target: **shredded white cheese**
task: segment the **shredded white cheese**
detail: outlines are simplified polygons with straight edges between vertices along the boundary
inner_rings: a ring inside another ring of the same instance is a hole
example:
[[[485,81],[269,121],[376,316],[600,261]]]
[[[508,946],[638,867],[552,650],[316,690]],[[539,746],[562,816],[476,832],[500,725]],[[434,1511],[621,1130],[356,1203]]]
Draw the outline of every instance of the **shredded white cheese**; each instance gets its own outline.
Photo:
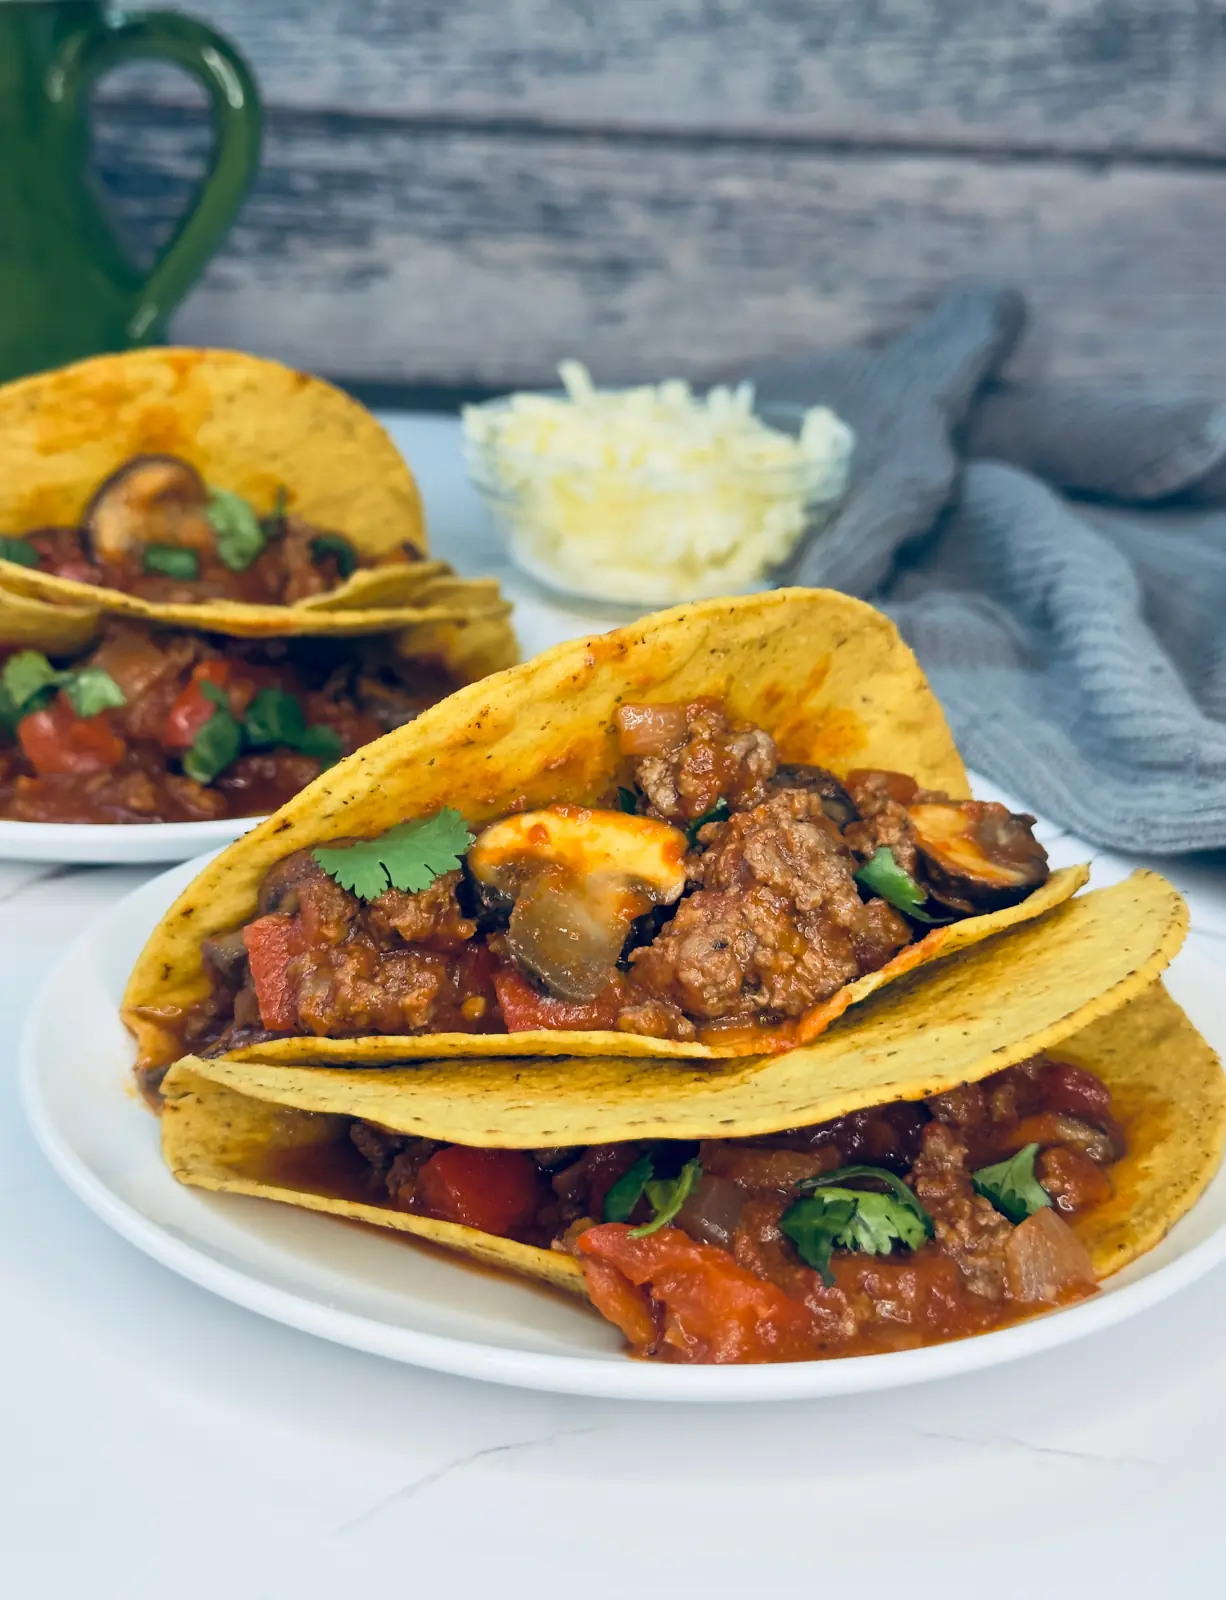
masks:
[[[718,387],[698,398],[682,380],[610,392],[597,390],[583,364],[565,360],[559,368],[566,395],[521,393],[490,405],[466,407],[463,416],[469,471],[509,524],[512,553],[522,567],[548,583],[584,595],[631,603],[661,604],[752,589],[790,555],[808,525],[844,493],[854,440],[850,429],[825,406],[806,411],[797,437],[769,426],[754,414],[754,386]]]

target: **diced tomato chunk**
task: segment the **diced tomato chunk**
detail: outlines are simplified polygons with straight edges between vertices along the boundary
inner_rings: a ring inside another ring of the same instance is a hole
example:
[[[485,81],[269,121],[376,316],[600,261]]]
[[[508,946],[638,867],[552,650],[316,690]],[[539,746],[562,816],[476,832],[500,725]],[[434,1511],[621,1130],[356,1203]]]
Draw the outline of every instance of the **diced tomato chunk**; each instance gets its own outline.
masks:
[[[662,1329],[662,1311],[645,1289],[635,1285],[617,1268],[595,1257],[590,1257],[583,1263],[587,1290],[594,1306],[603,1316],[619,1328],[633,1349],[642,1352],[652,1349],[657,1343]]]
[[[61,693],[48,707],[23,717],[17,725],[17,736],[24,753],[39,776],[82,775],[108,770],[117,766],[124,756],[126,747],[114,729],[107,711],[91,717],[79,717],[66,695]]]
[[[611,984],[595,1001],[584,1003],[565,1001],[542,995],[516,970],[506,966],[494,974],[493,984],[508,1033],[537,1029],[611,1029],[615,1027],[620,998],[617,983]]]
[[[243,936],[263,1027],[273,1031],[291,1031],[297,1023],[296,996],[287,970],[290,959],[302,948],[301,929],[297,917],[269,914],[254,921],[243,928]]]
[[[435,1218],[472,1227],[491,1234],[507,1236],[529,1225],[548,1196],[536,1165],[525,1151],[481,1149],[453,1144],[433,1154],[418,1173],[416,1199]]]
[[[625,1224],[601,1224],[582,1233],[576,1244],[582,1258],[617,1270],[634,1288],[646,1288],[663,1315],[663,1341],[676,1361],[718,1363],[748,1363],[808,1359],[819,1353],[820,1329],[810,1309],[777,1286],[746,1271],[724,1250],[694,1241],[679,1229],[666,1227],[653,1234],[635,1239]],[[607,1274],[600,1273],[588,1280],[589,1291],[598,1310],[609,1305],[620,1314],[611,1318],[627,1331],[634,1319],[624,1299],[612,1300]]]
[[[217,658],[204,661],[194,668],[190,682],[172,703],[162,733],[162,743],[168,749],[189,749],[200,731],[211,719],[218,706],[206,696],[201,686],[208,683],[224,688],[228,686],[231,678],[231,664],[223,659]]]

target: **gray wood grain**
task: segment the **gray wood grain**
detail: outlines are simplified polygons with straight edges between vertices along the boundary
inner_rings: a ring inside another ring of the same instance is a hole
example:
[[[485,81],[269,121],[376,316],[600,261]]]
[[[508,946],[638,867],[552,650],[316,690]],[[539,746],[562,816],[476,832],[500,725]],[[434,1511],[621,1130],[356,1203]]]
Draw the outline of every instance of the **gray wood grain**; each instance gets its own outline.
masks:
[[[1218,387],[1226,360],[1226,173],[1145,165],[828,153],[821,150],[412,127],[385,121],[279,113],[271,117],[264,172],[229,244],[176,321],[179,338],[237,344],[350,378],[461,385],[542,383],[558,358],[580,352],[603,380],[709,373],[850,339],[896,324],[952,280],[970,275],[1015,281],[1030,295],[1043,338],[1025,357],[1067,377],[1158,376]],[[202,121],[189,113],[110,108],[100,123],[100,160],[128,223],[145,241],[170,218],[206,143]]]
[[[188,9],[224,30],[248,53],[274,106],[432,117],[505,118],[599,128],[660,128],[712,134],[757,134],[914,145],[1017,146],[1066,151],[1226,154],[1226,0],[495,0],[280,0],[276,6],[244,0],[191,0]]]

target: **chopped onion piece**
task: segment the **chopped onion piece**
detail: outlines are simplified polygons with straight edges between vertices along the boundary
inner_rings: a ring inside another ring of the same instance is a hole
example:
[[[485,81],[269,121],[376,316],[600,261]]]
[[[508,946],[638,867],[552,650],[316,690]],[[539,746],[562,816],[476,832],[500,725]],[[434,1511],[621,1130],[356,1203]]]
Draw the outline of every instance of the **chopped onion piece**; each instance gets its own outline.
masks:
[[[1045,1208],[1034,1213],[1014,1229],[1005,1246],[1006,1282],[1011,1299],[1023,1304],[1054,1304],[1095,1287],[1097,1279],[1089,1253],[1068,1224],[1054,1210]]]

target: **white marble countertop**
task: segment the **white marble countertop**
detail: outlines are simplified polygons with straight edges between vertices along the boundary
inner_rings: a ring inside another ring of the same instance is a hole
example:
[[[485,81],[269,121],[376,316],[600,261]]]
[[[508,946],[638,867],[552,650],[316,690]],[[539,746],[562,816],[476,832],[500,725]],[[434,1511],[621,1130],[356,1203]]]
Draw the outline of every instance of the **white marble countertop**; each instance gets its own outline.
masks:
[[[579,1594],[586,1600],[631,1600],[642,1593],[749,1600],[772,1593],[1032,1599],[1040,1593],[1130,1596],[1220,1592],[1226,1545],[1226,1470],[1217,1448],[1226,1427],[1226,1270],[1111,1332],[1011,1366],[911,1390],[784,1407],[653,1408],[518,1392],[420,1372],[313,1340],[206,1295],[115,1238],[58,1183],[35,1148],[18,1109],[13,1058],[27,1000],[77,927],[145,879],[151,870],[0,865],[0,1021],[6,1060],[0,1074],[0,1592],[17,1600],[305,1600],[368,1592],[439,1600]],[[394,426],[422,481],[435,546],[467,570],[507,571],[462,476],[453,421],[405,417]],[[1196,937],[1226,961],[1226,861],[1155,863],[1197,896]],[[554,612],[511,583],[526,651],[583,626],[582,617]],[[1085,857],[1073,840],[1048,832],[1055,859]],[[1100,855],[1097,870],[1111,877],[1130,863]]]

